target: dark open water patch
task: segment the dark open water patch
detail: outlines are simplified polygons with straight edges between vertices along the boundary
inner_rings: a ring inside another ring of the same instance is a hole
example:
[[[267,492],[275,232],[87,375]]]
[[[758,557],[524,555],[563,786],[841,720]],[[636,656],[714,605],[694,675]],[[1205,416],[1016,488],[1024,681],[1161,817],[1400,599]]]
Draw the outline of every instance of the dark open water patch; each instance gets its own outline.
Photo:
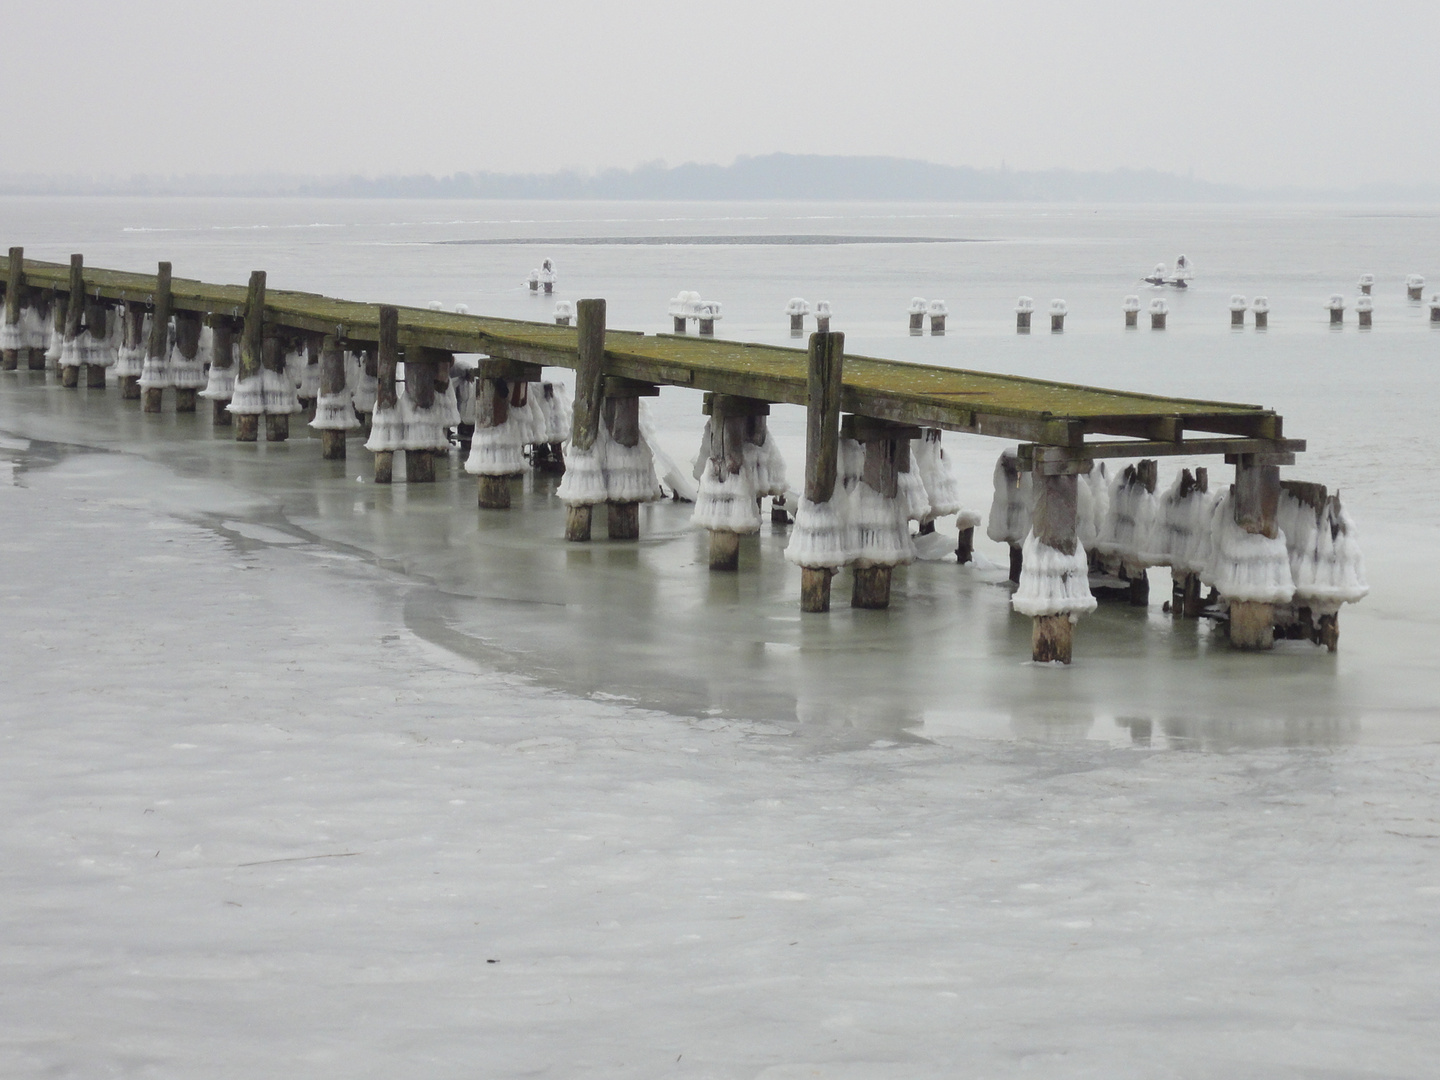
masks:
[[[782,234],[784,235],[630,236],[545,238],[529,237],[466,239],[434,241],[438,244],[502,246],[520,245],[659,246],[703,246],[707,245],[760,246],[815,246],[881,244],[944,244],[986,242],[970,238],[873,235]]]

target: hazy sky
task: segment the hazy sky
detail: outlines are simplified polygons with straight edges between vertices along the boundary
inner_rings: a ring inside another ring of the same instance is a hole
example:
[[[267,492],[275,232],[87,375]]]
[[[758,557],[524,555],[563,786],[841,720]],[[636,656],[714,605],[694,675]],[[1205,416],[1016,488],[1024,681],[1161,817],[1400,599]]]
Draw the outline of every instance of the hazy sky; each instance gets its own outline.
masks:
[[[958,165],[1094,169],[1152,167],[1249,185],[1345,186],[1369,181],[1434,182],[1440,178],[1440,3],[1381,0],[1375,4],[1211,0],[895,3],[750,1],[697,4],[552,0],[161,2],[157,0],[3,0],[0,37],[8,93],[0,171],[63,173],[434,173],[626,167],[653,160],[718,162],[775,151],[902,155]]]

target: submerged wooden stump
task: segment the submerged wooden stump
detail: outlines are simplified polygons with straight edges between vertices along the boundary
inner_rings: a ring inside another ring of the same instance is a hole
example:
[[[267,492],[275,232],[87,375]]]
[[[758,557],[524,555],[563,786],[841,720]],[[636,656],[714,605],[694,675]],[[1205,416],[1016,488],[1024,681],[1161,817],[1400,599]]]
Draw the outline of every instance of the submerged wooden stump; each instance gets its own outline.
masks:
[[[1315,630],[1315,643],[1326,647],[1328,651],[1333,653],[1337,651],[1339,631],[1338,626],[1338,613],[1320,615]]]
[[[1032,624],[1032,659],[1039,663],[1057,662],[1065,664],[1072,663],[1073,624],[1069,615],[1061,613],[1034,617]]]
[[[973,561],[974,527],[959,530],[956,553],[958,564],[967,564]]]
[[[478,508],[503,510],[511,508],[510,478],[505,476],[480,475],[478,479]],[[587,535],[588,540],[588,518],[587,521]]]
[[[17,350],[4,350],[0,355],[0,370],[12,371],[18,369],[18,360],[19,354]]]
[[[567,510],[565,540],[575,542],[589,542],[591,538],[593,507],[589,505],[568,505]]]
[[[1009,547],[1009,580],[1013,583],[1018,585],[1023,567],[1023,550],[1021,546],[1012,543]]]
[[[1176,618],[1198,618],[1203,610],[1200,579],[1198,574],[1190,573],[1176,575],[1172,569],[1172,588],[1171,615]]]
[[[607,521],[609,538],[613,540],[638,540],[640,533],[639,504],[635,502],[609,502],[608,506]]]
[[[1266,602],[1231,600],[1229,607],[1230,616],[1229,635],[1232,646],[1244,650],[1267,650],[1274,647],[1274,620],[1273,605]]]
[[[61,381],[62,387],[69,389],[79,388],[79,365],[69,365],[61,368]],[[146,411],[160,412],[158,404],[153,410],[147,406]]]
[[[829,568],[815,568],[805,567],[801,573],[801,611],[808,613],[822,613],[830,610],[832,580],[835,572]]]
[[[709,530],[709,570],[719,572],[739,572],[740,534],[727,530]]]
[[[1142,568],[1136,572],[1134,576],[1129,577],[1129,602],[1131,606],[1140,607],[1148,607],[1149,601],[1149,582],[1147,572]]]
[[[890,599],[892,567],[887,564],[867,567],[854,567],[852,574],[852,607],[861,609],[880,610],[888,608]]]

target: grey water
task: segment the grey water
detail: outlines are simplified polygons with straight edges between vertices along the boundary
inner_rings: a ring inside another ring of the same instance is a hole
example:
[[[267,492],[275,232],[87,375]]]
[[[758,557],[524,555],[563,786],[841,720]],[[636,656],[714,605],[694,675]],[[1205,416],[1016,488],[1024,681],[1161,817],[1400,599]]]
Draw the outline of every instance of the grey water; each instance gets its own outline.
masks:
[[[372,485],[368,454],[353,440],[346,464],[320,462],[317,438],[297,423],[288,444],[241,446],[205,415],[145,417],[114,393],[60,392],[52,376],[24,373],[0,377],[0,432],[36,441],[18,458],[21,482],[52,484],[98,501],[122,500],[227,530],[303,542],[421,584],[405,607],[408,626],[440,646],[571,694],[620,699],[684,715],[720,715],[862,734],[1110,741],[1182,748],[1432,741],[1440,698],[1440,592],[1432,552],[1440,514],[1440,456],[1433,437],[1440,330],[1404,291],[1405,275],[1419,272],[1440,288],[1440,207],[1050,206],[902,204],[50,199],[0,199],[4,236],[35,257],[144,271],[167,259],[178,276],[237,282],[264,268],[271,286],[407,304],[466,304],[471,312],[548,321],[554,301],[604,296],[612,327],[668,333],[667,298],[686,288],[723,304],[719,336],[792,345],[784,305],[793,296],[829,301],[851,352],[1181,396],[1259,403],[1278,410],[1309,449],[1287,475],[1336,487],[1361,528],[1372,595],[1342,613],[1340,653],[1284,642],[1269,656],[1234,655],[1209,623],[1175,622],[1161,610],[1169,575],[1153,570],[1149,610],[1106,604],[1077,628],[1075,663],[1065,671],[1028,664],[1029,620],[1009,612],[1003,549],[978,536],[978,566],[923,561],[898,572],[889,612],[850,611],[844,574],[830,616],[799,616],[798,571],[783,561],[783,527],[746,541],[740,575],[711,575],[683,503],[646,506],[639,544],[565,545],[553,481],[532,476],[510,514],[477,511],[473,483],[454,458],[435,486]],[[693,458],[703,422],[698,392],[668,388],[650,405],[663,450],[685,465]],[[946,436],[968,508],[986,512],[998,440]],[[1358,275],[1376,275],[1374,328],[1328,325],[1328,296],[1355,297]],[[1018,296],[1069,303],[1064,333],[1015,334],[1013,308]],[[1128,293],[1165,296],[1172,309],[1166,331],[1124,330],[1120,304]],[[948,302],[948,334],[912,338],[904,313],[915,296]],[[803,467],[803,413],[777,405],[771,421],[794,475]],[[1196,269],[1190,290],[1150,289],[1140,277],[1184,252]],[[1229,301],[1232,294],[1269,297],[1269,330],[1229,327]],[[545,256],[559,268],[555,296],[532,296],[524,280]],[[1161,484],[1183,465],[1205,464],[1224,483],[1221,461],[1161,461]]]

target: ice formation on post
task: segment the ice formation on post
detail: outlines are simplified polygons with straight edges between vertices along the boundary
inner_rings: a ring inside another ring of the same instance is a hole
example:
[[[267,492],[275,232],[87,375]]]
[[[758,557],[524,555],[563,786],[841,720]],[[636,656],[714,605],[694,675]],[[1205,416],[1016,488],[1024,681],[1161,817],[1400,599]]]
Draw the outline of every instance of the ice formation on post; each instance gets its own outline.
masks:
[[[741,464],[738,473],[730,473],[723,461],[712,457],[713,423],[707,419],[696,469],[697,489],[691,523],[706,529],[746,534],[758,532],[761,524],[758,500],[765,496],[784,496],[786,492],[785,462],[767,428],[760,443],[746,438],[741,447]]]
[[[846,506],[852,557],[851,561],[858,567],[903,565],[913,562],[916,556],[915,547],[909,531],[905,502],[901,496],[888,497],[875,490],[862,476],[848,494]]]
[[[238,362],[239,342],[232,342],[230,349],[229,365],[225,367],[216,366],[213,354],[213,337],[212,340],[212,361],[204,389],[200,391],[199,396],[207,399],[219,401],[229,401],[233,397]],[[117,374],[128,374],[117,367]]]
[[[173,386],[170,374],[170,360],[173,353],[175,337],[173,322],[165,331],[166,340],[159,355],[151,355],[147,346],[142,346],[144,352],[139,384],[143,389],[161,389]],[[72,342],[66,341],[63,347],[60,362],[62,366],[68,366],[72,362],[69,358],[74,347]],[[145,341],[149,342],[149,335],[145,335]]]
[[[346,431],[358,428],[360,424],[355,412],[351,390],[347,387],[337,392],[328,394],[320,393],[317,398],[315,415],[308,426],[320,430],[339,430]],[[212,375],[216,369],[212,368]]]
[[[980,515],[963,509],[958,485],[942,445],[942,433],[939,428],[925,429],[922,438],[911,441],[911,467],[909,475],[917,476],[924,489],[925,497],[929,505],[929,519],[944,517],[953,514],[957,515],[956,525],[958,529],[972,528],[980,524]]]
[[[1212,510],[1216,499],[1197,485],[1188,470],[1184,470],[1175,480],[1165,495],[1158,500],[1152,526],[1152,539],[1149,544],[1154,565],[1168,565],[1176,575],[1199,574],[1203,569],[1208,555]]]
[[[1097,605],[1088,583],[1088,559],[1084,546],[1077,541],[1071,554],[1067,554],[1039,540],[1032,531],[1026,536],[1023,547],[1023,567],[1018,586],[1011,599],[1013,610],[1033,617],[1064,614],[1070,616],[1073,623],[1080,615],[1094,611]]]
[[[602,416],[594,445],[586,450],[571,448],[567,457],[565,472],[555,495],[571,506],[596,505],[607,502],[650,502],[664,497],[655,470],[654,459],[642,427],[636,446],[626,447],[615,440]]]
[[[1109,479],[1104,461],[1094,463],[1090,472],[1079,477],[1077,481],[1077,539],[1087,552],[1094,552],[1109,509]]]
[[[1369,590],[1355,524],[1341,504],[1338,494],[1329,496],[1317,508],[1301,501],[1288,491],[1282,491],[1277,510],[1277,524],[1285,540],[1294,589],[1294,604],[1310,608],[1315,615],[1335,614],[1343,603],[1357,603],[1367,595]]]
[[[816,504],[803,496],[796,511],[794,522],[784,555],[791,563],[805,568],[838,570],[851,560],[851,547],[845,512],[846,495],[838,482],[830,501]]]
[[[1131,577],[1150,566],[1163,565],[1165,557],[1153,549],[1157,507],[1157,501],[1138,466],[1129,465],[1114,478],[1110,485],[1106,513],[1095,544],[1096,549],[1110,565],[1122,567]]]
[[[1014,546],[1022,544],[1030,530],[1032,506],[1032,479],[1030,474],[1019,469],[1017,456],[1014,450],[1007,450],[1000,455],[993,474],[994,495],[987,523],[986,534],[993,541]]]
[[[1201,574],[1202,582],[1218,590],[1226,600],[1280,604],[1288,602],[1295,592],[1284,533],[1279,531],[1274,539],[1246,531],[1235,521],[1233,491],[1228,491],[1215,501],[1210,514],[1209,548]]]
[[[352,392],[352,400],[355,410],[364,413],[369,413],[374,411],[378,389],[378,380],[376,376],[366,374],[365,369],[364,357],[362,353],[349,353],[346,358],[346,385]]]

